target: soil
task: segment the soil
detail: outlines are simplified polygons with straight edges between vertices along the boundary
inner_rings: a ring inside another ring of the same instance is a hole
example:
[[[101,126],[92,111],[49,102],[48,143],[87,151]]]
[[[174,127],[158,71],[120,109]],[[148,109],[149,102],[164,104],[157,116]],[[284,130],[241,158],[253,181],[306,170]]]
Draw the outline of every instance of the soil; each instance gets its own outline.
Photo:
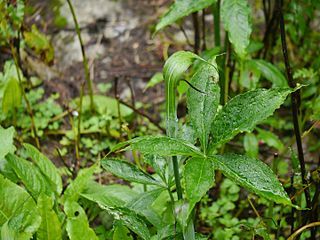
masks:
[[[75,0],[73,3],[81,29],[82,36],[90,65],[91,76],[95,86],[100,83],[114,83],[117,78],[118,84],[118,93],[122,100],[129,102],[133,99],[145,103],[155,102],[160,103],[164,100],[163,85],[158,86],[145,92],[142,91],[149,79],[157,72],[162,71],[163,57],[163,43],[158,37],[152,38],[151,28],[155,24],[157,19],[163,12],[169,1],[165,0],[121,0],[117,1],[105,0],[98,0],[90,1],[90,9],[87,1]],[[53,13],[49,11],[47,1],[36,1],[34,5],[43,11],[38,14],[45,14],[41,19],[46,19],[47,24],[40,24],[43,30],[50,34],[55,51],[55,64],[46,70],[47,74],[39,74],[45,78],[44,85],[47,95],[58,91],[64,104],[72,98],[79,96],[81,83],[85,83],[81,51],[68,6],[66,4],[61,7],[61,14],[65,16],[68,21],[67,27],[58,30],[52,23]],[[37,23],[37,16],[33,16],[29,23]],[[113,96],[115,92],[113,87],[107,94]],[[41,69],[33,69],[36,74],[43,70],[42,66]],[[156,112],[152,108],[150,112]]]

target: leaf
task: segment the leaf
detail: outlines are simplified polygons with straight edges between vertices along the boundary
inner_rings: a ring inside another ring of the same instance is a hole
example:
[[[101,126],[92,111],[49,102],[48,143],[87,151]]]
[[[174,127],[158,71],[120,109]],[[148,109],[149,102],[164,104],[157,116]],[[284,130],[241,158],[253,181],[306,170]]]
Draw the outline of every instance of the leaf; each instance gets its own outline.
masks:
[[[285,100],[288,94],[292,92],[292,90],[288,88],[274,88],[269,90],[263,89],[258,89],[246,92],[246,93],[238,95],[229,101],[216,116],[212,125],[211,130],[213,137],[211,148],[211,150],[219,145],[227,142],[240,132],[248,131],[247,132],[252,131],[257,124],[271,115]]]
[[[26,240],[30,239],[40,226],[41,220],[38,210],[34,201],[32,198],[24,189],[5,178],[0,174],[0,194],[1,198],[0,205],[0,223],[1,239],[17,239]],[[6,235],[11,237],[6,237]]]
[[[161,218],[152,207],[152,205],[164,190],[163,188],[160,188],[145,192],[142,193],[126,205],[126,207],[141,215],[146,217],[153,225],[160,228],[162,227],[162,223]]]
[[[258,134],[258,138],[265,142],[268,146],[273,147],[277,149],[281,152],[285,149],[285,147],[283,143],[281,141],[278,136],[273,133],[272,132],[263,130],[264,129],[257,128]]]
[[[159,22],[156,26],[156,28],[155,32],[157,32],[163,28],[173,23],[182,18],[187,16],[192,13],[203,9],[211,5],[216,1],[214,0],[176,0],[170,7],[169,11],[161,18]]]
[[[103,168],[117,176],[128,181],[132,182],[136,182],[144,184],[159,185],[160,187],[162,183],[156,180],[150,175],[142,171],[137,167],[134,165],[124,161],[116,159],[110,159],[109,158],[102,160],[101,164]]]
[[[235,52],[240,56],[238,57],[244,58],[247,53],[246,49],[249,45],[250,41],[250,36],[252,31],[251,20],[251,11],[249,6],[247,0],[223,0],[221,8],[221,17],[228,35],[229,40],[234,47]]]
[[[57,215],[53,209],[53,205],[54,203],[51,197],[49,197],[44,194],[40,194],[39,198],[38,199],[38,208],[40,212],[42,220],[41,223],[40,227],[37,232],[37,239],[40,240],[58,240],[62,239],[61,224]]]
[[[29,144],[23,144],[23,145],[26,150],[28,156],[34,161],[41,172],[46,178],[54,187],[54,189],[59,196],[62,191],[62,181],[59,173],[58,170],[52,162],[44,155],[40,152],[33,146]]]
[[[131,236],[130,232],[125,226],[120,223],[116,224],[112,239],[115,240],[133,240],[132,236]]]
[[[213,186],[214,182],[214,170],[213,165],[211,161],[205,158],[192,158],[188,160],[184,168],[184,172],[185,188],[187,198],[189,202],[189,206],[187,218],[190,215],[196,203],[199,202],[209,189]]]
[[[153,87],[158,84],[164,80],[163,75],[161,72],[157,72],[157,74],[156,72],[148,82],[144,88],[143,91],[144,92],[148,89],[152,87]]]
[[[167,165],[167,160],[163,157],[155,155],[145,155],[143,161],[144,159],[144,162],[150,165],[154,170],[157,174],[163,177],[165,176],[166,168],[168,164]]]
[[[244,148],[246,152],[246,154],[250,157],[256,158],[258,156],[259,150],[258,140],[254,134],[252,133],[246,133],[244,137]]]
[[[99,168],[97,164],[95,164],[91,166],[91,167],[83,169],[80,170],[76,179],[71,182],[67,188],[64,193],[63,200],[64,202],[69,201],[77,201],[79,197],[80,194],[85,190],[93,175]]]
[[[99,206],[101,208],[106,210],[115,217],[113,218],[117,220],[118,220],[127,227],[134,232],[144,239],[150,239],[150,233],[147,226],[144,222],[136,213],[131,210],[127,208],[123,207],[110,206],[109,202],[105,202],[105,198],[101,198],[98,194],[96,197],[92,198],[92,196],[85,194],[83,194],[84,197],[91,201],[96,202]]]
[[[13,144],[13,140],[15,132],[15,131],[14,127],[10,127],[6,129],[5,129],[0,126],[0,144],[1,142],[0,151],[0,160],[4,158],[9,152],[12,153],[15,151],[15,147]]]
[[[41,56],[46,63],[51,63],[54,59],[54,49],[47,36],[42,33],[37,29],[36,25],[32,25],[31,31],[29,32],[25,31],[23,32],[25,43],[39,55]]]
[[[153,154],[161,156],[173,156],[177,155],[194,156],[203,156],[203,154],[198,148],[186,141],[179,139],[172,138],[164,136],[144,136],[142,137],[138,137],[123,143],[121,143],[113,148],[112,151],[115,151],[127,145],[130,145],[130,149],[134,150],[138,150],[144,154]]]
[[[10,165],[14,170],[16,174],[30,193],[35,199],[37,199],[40,193],[47,193],[45,194],[50,195],[53,193],[50,185],[44,177],[36,167],[30,162],[17,156],[10,153],[5,157]]]
[[[118,207],[123,206],[134,199],[139,195],[127,186],[121,185],[101,185],[95,182],[91,182],[93,183],[89,185],[87,189],[81,193],[81,196],[94,202],[99,202],[106,206],[113,207]]]
[[[178,127],[177,123],[178,121],[176,113],[176,107],[177,109],[176,100],[176,89],[181,78],[185,71],[191,66],[195,59],[203,60],[197,55],[193,53],[184,51],[179,51],[170,56],[166,62],[163,69],[163,74],[166,85],[166,119],[167,135],[170,137],[176,137]]]
[[[66,229],[70,240],[77,240],[81,239],[92,240],[98,240],[98,238],[93,230],[93,229],[90,228],[88,220],[85,212],[81,206],[76,202],[70,201],[66,201],[65,206],[64,204],[64,209],[67,215],[67,222]]]
[[[264,77],[271,82],[272,82],[272,86],[273,88],[278,87],[288,87],[288,85],[287,81],[285,77],[278,68],[277,68],[272,64],[264,60],[260,59],[261,60],[255,59],[251,60],[248,60],[248,63],[251,68],[255,68],[259,70],[263,76]]]
[[[219,75],[216,69],[212,66],[206,63],[202,63],[197,72],[193,76],[191,80],[192,85],[203,92],[199,92],[192,88],[189,88],[187,95],[187,104],[190,118],[193,128],[196,132],[197,136],[200,140],[202,148],[206,152],[211,125],[212,123],[218,107],[220,98],[220,89],[217,83],[219,80]]]
[[[254,193],[269,200],[279,203],[293,206],[290,199],[275,175],[269,167],[264,163],[256,159],[245,156],[233,154],[227,154],[222,156],[216,155],[211,158],[215,164],[215,168],[222,171],[225,176],[226,176],[236,183]]]
[[[4,114],[6,114],[10,111],[12,111],[16,108],[20,106],[22,98],[20,86],[18,80],[14,78],[10,78],[6,84],[5,89],[3,94],[2,105],[2,110]]]
[[[113,117],[118,117],[118,104],[116,99],[114,98],[109,97],[101,95],[94,95],[93,97],[95,106],[96,106],[95,110],[101,115],[107,115]],[[122,104],[120,104],[120,109],[121,115],[122,117],[126,117],[130,116],[133,112],[133,110]],[[82,108],[83,112],[87,112],[90,111],[90,96],[83,96]],[[76,98],[73,102],[73,104],[76,104],[78,108],[79,106],[79,98]]]
[[[240,62],[240,66],[241,70],[240,71],[239,84],[244,87],[250,90],[256,89],[257,85],[258,82],[261,76],[261,72],[252,64],[251,63],[249,59],[249,61],[241,60]]]

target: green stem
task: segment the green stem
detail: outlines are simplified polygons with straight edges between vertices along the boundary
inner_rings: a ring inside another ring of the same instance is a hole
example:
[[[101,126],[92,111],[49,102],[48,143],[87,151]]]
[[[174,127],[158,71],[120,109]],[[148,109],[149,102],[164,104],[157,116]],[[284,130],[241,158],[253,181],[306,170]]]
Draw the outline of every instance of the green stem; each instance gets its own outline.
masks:
[[[178,163],[177,156],[174,156],[172,157],[173,165],[175,180],[176,188],[178,199],[178,200],[182,199],[182,189],[180,180],[179,167]]]
[[[81,84],[80,96],[79,109],[79,113],[77,127],[77,140],[76,138],[77,144],[77,150],[76,161],[77,159],[76,166],[76,170],[77,172],[80,168],[80,154],[79,156],[80,150],[81,132],[81,128],[82,110],[83,101],[84,89],[84,84]]]
[[[85,52],[83,41],[81,36],[81,32],[73,6],[71,2],[71,0],[67,0],[73,19],[75,26],[76,32],[80,43],[82,56],[83,58],[83,64],[85,73],[85,77],[88,87],[89,94],[90,100],[90,109],[93,113],[94,108],[93,93],[93,85],[92,81],[90,77],[90,74],[88,62]]]

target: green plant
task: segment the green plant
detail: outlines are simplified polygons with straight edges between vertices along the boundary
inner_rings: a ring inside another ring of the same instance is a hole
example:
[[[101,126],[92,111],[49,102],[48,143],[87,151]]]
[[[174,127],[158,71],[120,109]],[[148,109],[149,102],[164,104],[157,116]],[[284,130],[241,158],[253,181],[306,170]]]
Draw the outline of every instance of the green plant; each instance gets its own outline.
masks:
[[[209,205],[209,199],[205,197],[201,202],[201,207],[200,218],[205,224],[209,226],[213,229],[212,236],[213,239],[253,239],[257,235],[263,236],[267,239],[268,234],[262,220],[263,219],[248,217],[244,219],[239,219],[239,215],[244,209],[248,207],[245,200],[239,200],[240,188],[234,183],[228,179],[224,179],[220,185],[219,198]]]
[[[292,205],[286,193],[274,174],[265,164],[258,160],[240,155],[228,153],[220,155],[216,154],[219,147],[229,141],[240,132],[253,130],[256,124],[267,118],[281,105],[292,90],[288,88],[256,89],[237,96],[230,100],[223,108],[218,110],[220,89],[217,83],[219,75],[216,69],[215,57],[207,61],[190,52],[177,52],[168,59],[164,67],[164,77],[166,81],[167,137],[161,136],[148,136],[135,138],[114,147],[113,151],[124,149],[136,150],[145,156],[144,161],[150,164],[159,176],[155,178],[126,162],[106,157],[102,162],[102,167],[116,175],[129,181],[158,186],[159,191],[166,189],[171,197],[172,217],[180,226],[173,235],[177,235],[181,231],[185,239],[195,239],[193,223],[194,208],[197,203],[214,183],[214,170],[220,170],[231,180],[253,192],[271,201],[288,205]],[[192,64],[196,59],[195,72],[192,76],[191,82],[197,90],[190,88],[187,93],[187,101],[189,113],[190,125],[193,129],[196,137],[201,144],[199,148],[184,139],[177,139],[178,125],[176,114],[176,87],[183,74]],[[172,161],[162,159],[162,167],[157,166],[158,162],[149,158],[158,160],[160,157],[172,157]],[[183,169],[182,180],[180,178],[178,158]],[[178,199],[176,200],[171,192],[176,188]],[[163,170],[163,165],[167,166],[167,170]],[[171,183],[174,177],[175,184]],[[182,181],[184,187],[180,186]]]
[[[14,154],[15,149],[13,143],[14,130],[12,127],[7,129],[0,128],[1,133],[0,137],[6,138],[7,145],[1,146],[1,153],[0,157],[1,163],[0,173],[1,197],[1,210],[0,225],[1,239],[29,239],[36,233],[38,239],[64,239],[66,234],[72,239],[78,239],[84,237],[87,239],[98,239],[95,233],[89,226],[88,219],[83,209],[77,202],[80,196],[79,193],[84,190],[91,181],[92,176],[100,167],[96,164],[86,169],[82,169],[74,180],[70,179],[67,187],[65,187],[63,193],[62,179],[58,170],[50,160],[31,145],[25,144],[20,154],[25,157],[20,157]],[[27,156],[31,161],[26,160]],[[123,188],[119,185],[119,189]]]

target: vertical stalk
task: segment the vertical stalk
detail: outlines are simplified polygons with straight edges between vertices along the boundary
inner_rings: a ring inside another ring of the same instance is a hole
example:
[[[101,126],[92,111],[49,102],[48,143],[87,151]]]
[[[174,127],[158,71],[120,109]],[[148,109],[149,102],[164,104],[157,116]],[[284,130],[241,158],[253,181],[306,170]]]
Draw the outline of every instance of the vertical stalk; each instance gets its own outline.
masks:
[[[223,90],[224,88],[223,95],[223,104],[224,106],[227,102],[228,100],[229,88],[230,80],[231,62],[230,64],[231,58],[231,49],[230,44],[228,40],[228,35],[226,32],[225,46],[226,50],[225,65],[224,77]]]
[[[177,195],[179,200],[182,199],[182,190],[180,178],[179,171],[179,167],[178,163],[177,156],[173,156],[172,159],[173,163],[173,167],[174,171],[175,180]]]
[[[217,47],[221,46],[220,28],[220,8],[221,0],[218,0],[215,5],[212,5],[214,20],[214,36],[215,46]]]
[[[199,26],[198,13],[196,12],[194,13],[192,13],[193,22],[194,28],[194,51],[197,55],[199,53],[200,47],[200,30]]]
[[[71,2],[71,0],[67,0],[73,19],[75,26],[76,32],[80,43],[82,56],[83,58],[83,64],[85,73],[85,77],[88,87],[89,94],[90,100],[90,109],[93,113],[94,109],[93,92],[93,85],[92,81],[90,77],[90,74],[88,62],[85,51],[83,41],[81,36],[81,32],[73,6]]]
[[[11,52],[13,57],[18,77],[19,84],[21,89],[22,95],[27,107],[27,111],[30,117],[31,121],[31,131],[36,144],[37,148],[40,149],[40,143],[38,137],[36,126],[35,124],[33,111],[30,103],[26,95],[24,88],[22,84],[22,76],[21,78],[20,73],[19,69],[20,69],[17,55],[16,51],[12,43],[10,43]]]
[[[299,112],[298,108],[299,108],[298,104],[300,97],[300,91],[296,91],[291,94],[292,110],[292,114],[297,147],[298,151],[298,157],[300,165],[302,182],[305,187],[304,190],[306,201],[307,207],[310,208],[311,204],[310,195],[308,187],[307,188],[308,183],[306,179],[306,172],[304,156],[302,145],[301,135],[300,131],[299,122]],[[277,1],[277,5],[278,3],[277,10],[279,15],[280,29],[281,40],[282,46],[282,50],[285,64],[289,86],[292,88],[297,87],[293,79],[293,75],[291,67],[289,61],[287,45],[286,40],[285,26],[283,14],[282,9],[282,0]]]
[[[117,108],[119,124],[119,128],[120,140],[122,140],[122,121],[120,105],[120,101],[118,91],[118,78],[115,78],[114,83],[114,96],[117,102]]]
[[[81,86],[80,92],[79,107],[79,111],[77,127],[77,140],[76,145],[77,143],[77,148],[76,161],[77,159],[76,166],[76,173],[80,168],[80,150],[81,132],[81,128],[82,110],[83,101],[84,89],[84,83],[82,83]]]
[[[202,50],[206,50],[207,46],[206,45],[206,29],[205,14],[205,9],[203,9],[202,12]]]

